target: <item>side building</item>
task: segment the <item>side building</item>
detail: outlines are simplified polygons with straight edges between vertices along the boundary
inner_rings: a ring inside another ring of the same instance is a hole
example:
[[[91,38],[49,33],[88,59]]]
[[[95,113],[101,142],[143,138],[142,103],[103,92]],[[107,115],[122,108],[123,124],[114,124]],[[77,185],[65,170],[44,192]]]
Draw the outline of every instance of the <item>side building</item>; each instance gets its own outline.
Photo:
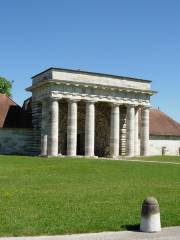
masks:
[[[150,112],[150,150],[149,154],[152,155],[180,155],[180,124],[175,121],[164,113],[157,109],[151,109]]]
[[[35,136],[36,135],[34,130],[33,129],[32,124],[31,109],[25,110],[24,107],[21,107],[15,103],[12,99],[8,97],[4,94],[0,94],[0,154],[16,154],[31,155],[35,155],[39,154],[37,146],[37,144]]]

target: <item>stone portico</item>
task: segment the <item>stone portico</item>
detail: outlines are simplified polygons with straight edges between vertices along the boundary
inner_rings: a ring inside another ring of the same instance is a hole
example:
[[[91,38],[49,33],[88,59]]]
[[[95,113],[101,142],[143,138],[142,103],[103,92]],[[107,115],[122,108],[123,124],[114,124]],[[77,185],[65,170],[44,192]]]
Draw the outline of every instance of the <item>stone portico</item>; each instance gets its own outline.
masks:
[[[66,155],[70,156],[83,155],[88,157],[99,156],[118,158],[120,155],[125,156],[136,156],[140,155],[147,156],[149,153],[149,118],[150,98],[154,93],[151,89],[151,81],[139,79],[89,72],[57,68],[50,68],[32,78],[32,86],[26,89],[32,92],[32,113],[33,127],[37,132],[37,138],[39,138],[39,151],[42,156],[51,156]],[[141,125],[139,128],[139,119],[141,119]]]

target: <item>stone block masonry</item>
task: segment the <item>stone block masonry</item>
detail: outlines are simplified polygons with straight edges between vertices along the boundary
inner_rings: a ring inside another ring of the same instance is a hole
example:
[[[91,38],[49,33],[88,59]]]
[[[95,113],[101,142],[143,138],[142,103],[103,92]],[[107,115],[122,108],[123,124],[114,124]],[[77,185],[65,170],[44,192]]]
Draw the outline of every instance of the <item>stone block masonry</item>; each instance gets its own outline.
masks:
[[[25,129],[7,128],[3,128],[1,129],[0,130],[0,154],[13,154],[32,155],[37,155],[39,154],[40,146],[39,148],[40,140],[37,136],[37,131],[35,131],[32,129]]]

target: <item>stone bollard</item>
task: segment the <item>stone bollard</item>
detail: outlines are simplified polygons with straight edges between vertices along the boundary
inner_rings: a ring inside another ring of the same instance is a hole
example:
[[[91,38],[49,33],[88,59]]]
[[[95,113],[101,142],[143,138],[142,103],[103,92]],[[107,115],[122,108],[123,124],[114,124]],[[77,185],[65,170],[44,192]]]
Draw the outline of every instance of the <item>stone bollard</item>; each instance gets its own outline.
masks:
[[[145,199],[142,206],[141,216],[140,231],[145,232],[150,232],[148,233],[156,232],[160,232],[161,230],[160,214],[160,210],[158,202],[154,197],[149,197]]]
[[[162,147],[162,156],[166,155],[167,153],[167,147]]]

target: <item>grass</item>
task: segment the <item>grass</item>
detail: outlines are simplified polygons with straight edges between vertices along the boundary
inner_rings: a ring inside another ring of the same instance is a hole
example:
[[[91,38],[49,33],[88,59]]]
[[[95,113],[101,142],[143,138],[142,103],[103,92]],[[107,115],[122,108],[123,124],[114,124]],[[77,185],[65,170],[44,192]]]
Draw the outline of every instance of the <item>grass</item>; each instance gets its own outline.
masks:
[[[65,159],[15,156],[0,156],[0,236],[46,235],[88,232],[111,231],[126,229],[135,226],[139,223],[141,204],[144,198],[150,195],[156,196],[160,204],[162,224],[164,226],[180,225],[180,165],[160,164],[118,161],[77,159]]]
[[[135,159],[148,161],[152,161],[167,162],[171,162],[180,163],[180,156],[170,156],[166,155],[168,156],[157,156],[141,157],[136,157],[131,159]]]

